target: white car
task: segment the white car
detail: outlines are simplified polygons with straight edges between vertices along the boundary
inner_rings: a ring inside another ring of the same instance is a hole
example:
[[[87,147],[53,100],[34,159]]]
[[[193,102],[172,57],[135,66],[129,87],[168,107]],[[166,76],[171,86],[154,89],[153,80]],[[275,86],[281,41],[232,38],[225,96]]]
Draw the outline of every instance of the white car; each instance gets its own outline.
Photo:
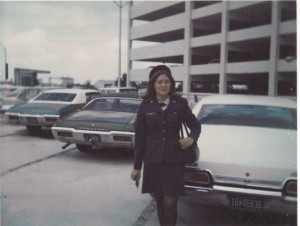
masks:
[[[23,86],[17,86],[6,84],[0,84],[0,108],[2,107],[3,103],[3,99],[7,97],[14,97],[16,96],[26,88]]]
[[[198,143],[200,150],[200,160],[195,164],[186,166],[185,188],[186,198],[200,203],[228,207],[238,210],[256,212],[269,212],[296,215],[297,207],[297,116],[296,102],[292,100],[276,97],[240,95],[215,95],[213,96],[205,97],[194,107],[193,112],[202,124],[202,131]]]
[[[31,99],[35,97],[41,93],[47,90],[56,89],[58,89],[58,87],[44,87],[40,86],[42,87],[24,87],[22,91],[19,93],[17,95],[4,97],[2,101],[2,105],[0,109],[1,112],[5,112],[6,111],[10,108],[16,105],[28,102]]]
[[[101,95],[98,90],[80,89],[57,89],[53,90],[48,90],[44,92],[32,99],[25,103],[9,108],[5,113],[6,118],[8,122],[21,124],[26,125],[27,129],[30,133],[34,133],[39,131],[43,127],[52,127],[60,117],[64,116],[78,109],[80,109],[87,103],[91,100]]]

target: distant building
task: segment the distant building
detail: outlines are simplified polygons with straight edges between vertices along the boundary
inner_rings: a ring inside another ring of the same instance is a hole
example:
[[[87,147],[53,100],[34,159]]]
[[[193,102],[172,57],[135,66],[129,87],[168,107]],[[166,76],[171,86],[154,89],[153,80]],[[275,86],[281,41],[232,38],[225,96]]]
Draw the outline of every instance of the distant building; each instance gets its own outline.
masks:
[[[51,72],[49,71],[32,69],[14,68],[14,77],[15,85],[20,86],[27,86],[31,87],[35,86],[40,85],[39,79],[38,78],[38,74],[44,73],[48,74]]]
[[[74,83],[74,78],[70,77],[60,76],[50,76],[48,80],[49,80],[48,83],[49,86],[54,86],[69,87],[67,88],[73,87]]]
[[[128,81],[147,81],[150,68],[139,68],[135,65],[148,62],[153,66],[163,63],[170,66],[173,75],[176,81],[182,81],[183,93],[189,95],[200,95],[235,93],[244,93],[257,95],[284,96],[296,98],[297,62],[296,58],[297,42],[297,34],[296,1],[263,1],[153,1],[131,2],[129,9],[129,21]]]
[[[117,80],[99,80],[95,82],[94,86],[97,88],[101,88],[110,87],[115,85],[115,81]]]

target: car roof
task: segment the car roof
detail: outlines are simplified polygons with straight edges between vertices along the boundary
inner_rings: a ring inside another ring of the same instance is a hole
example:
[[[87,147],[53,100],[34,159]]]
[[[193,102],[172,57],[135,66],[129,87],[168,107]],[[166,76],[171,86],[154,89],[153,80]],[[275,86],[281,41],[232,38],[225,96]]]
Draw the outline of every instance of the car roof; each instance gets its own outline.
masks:
[[[109,87],[103,87],[98,89],[137,89],[134,87],[123,87],[111,86]]]
[[[139,96],[137,92],[120,92],[118,93],[114,93],[101,95],[99,98],[106,97],[117,97],[132,98],[137,98],[138,100]]]
[[[99,92],[98,90],[92,89],[53,89],[49,90],[43,92],[45,93],[79,93],[94,92]]]
[[[281,107],[296,108],[297,102],[288,98],[278,97],[251,95],[244,95],[230,94],[226,94],[224,95],[215,95],[203,97],[200,102],[202,105],[205,104],[234,104],[253,105],[257,105],[272,106]]]

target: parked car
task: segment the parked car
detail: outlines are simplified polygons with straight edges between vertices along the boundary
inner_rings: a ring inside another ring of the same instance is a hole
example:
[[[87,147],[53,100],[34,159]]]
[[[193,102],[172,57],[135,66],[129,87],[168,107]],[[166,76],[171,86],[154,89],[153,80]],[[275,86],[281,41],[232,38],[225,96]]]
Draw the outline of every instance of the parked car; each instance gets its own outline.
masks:
[[[107,87],[103,88],[100,88],[98,89],[102,96],[103,95],[114,93],[127,92],[138,92],[138,90],[136,88],[132,87]]]
[[[93,100],[83,107],[83,109],[61,118],[56,123],[52,128],[52,132],[55,138],[60,141],[69,144],[76,144],[79,151],[88,151],[95,147],[115,147],[132,149],[134,144],[134,124],[138,108],[141,102],[137,93],[116,93],[113,94],[102,96]]]
[[[20,104],[25,103],[29,100],[35,97],[42,92],[48,90],[53,89],[57,89],[57,87],[24,87],[24,88],[20,93],[16,93],[18,94],[13,96],[8,96],[4,97],[2,101],[1,111],[1,112],[5,112],[6,111],[10,108],[16,105]]]
[[[1,108],[3,103],[3,99],[7,97],[14,97],[16,96],[26,88],[23,86],[16,86],[8,84],[0,84],[0,108]]]
[[[53,126],[56,121],[61,117],[83,107],[84,105],[92,99],[100,96],[100,94],[97,90],[79,89],[56,89],[54,90],[49,90],[42,93],[36,97],[30,100],[26,103],[18,105],[12,107],[5,113],[6,119],[10,122],[15,123],[19,123],[25,125],[30,133],[38,132],[42,127],[49,127]]]
[[[282,213],[287,214],[296,214],[297,200],[297,124],[296,101],[275,97],[240,95],[216,95],[202,98],[192,111],[202,124],[202,132],[198,141],[198,145],[200,149],[200,160],[195,164],[186,166],[185,184],[186,200],[192,199],[199,203],[221,206],[246,211]]]

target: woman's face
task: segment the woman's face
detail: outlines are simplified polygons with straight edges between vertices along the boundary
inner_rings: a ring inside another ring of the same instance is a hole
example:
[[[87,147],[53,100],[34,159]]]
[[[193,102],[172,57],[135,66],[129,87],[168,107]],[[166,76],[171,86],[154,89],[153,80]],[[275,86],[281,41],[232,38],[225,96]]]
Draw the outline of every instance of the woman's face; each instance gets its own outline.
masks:
[[[156,95],[159,96],[165,97],[166,96],[169,94],[171,87],[171,82],[167,75],[163,74],[162,73],[157,79],[154,84],[154,88],[156,92]]]

